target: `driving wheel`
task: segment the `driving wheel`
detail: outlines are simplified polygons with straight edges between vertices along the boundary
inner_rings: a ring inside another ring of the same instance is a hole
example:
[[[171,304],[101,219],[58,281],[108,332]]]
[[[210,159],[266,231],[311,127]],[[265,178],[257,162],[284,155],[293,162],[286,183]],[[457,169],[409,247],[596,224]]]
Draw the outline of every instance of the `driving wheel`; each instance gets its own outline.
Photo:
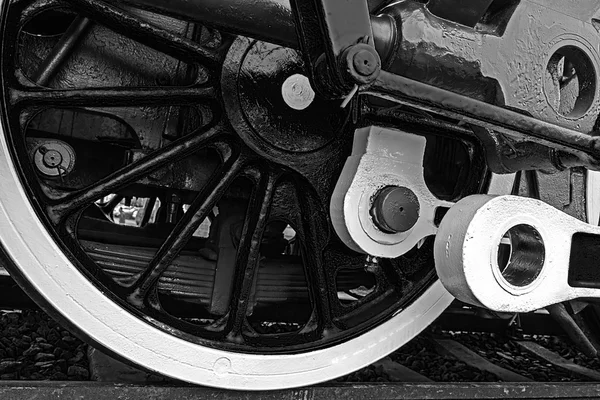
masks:
[[[430,237],[403,256],[394,259],[376,258],[352,250],[339,239],[332,225],[329,208],[334,188],[352,148],[354,130],[375,124],[398,126],[428,139],[423,156],[424,178],[433,194],[450,202],[474,193],[511,193],[514,177],[491,179],[478,144],[470,138],[449,138],[416,122],[429,116],[361,95],[342,108],[342,101],[323,99],[312,90],[299,52],[147,11],[90,0],[0,0],[1,22],[0,240],[4,261],[12,276],[43,308],[91,344],[137,366],[188,382],[232,389],[255,390],[303,386],[336,378],[376,361],[406,343],[435,320],[453,299],[436,279]]]

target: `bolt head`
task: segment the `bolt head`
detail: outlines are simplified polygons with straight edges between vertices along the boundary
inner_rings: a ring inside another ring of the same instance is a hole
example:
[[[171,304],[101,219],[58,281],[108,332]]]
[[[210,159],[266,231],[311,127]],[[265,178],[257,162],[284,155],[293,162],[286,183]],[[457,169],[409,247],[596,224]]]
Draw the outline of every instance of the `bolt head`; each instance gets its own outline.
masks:
[[[314,101],[315,93],[311,86],[308,78],[301,74],[294,74],[285,80],[281,88],[282,96],[286,104],[291,108],[295,110],[303,110],[310,106],[310,104]]]
[[[376,72],[379,65],[379,61],[375,54],[367,49],[362,49],[355,54],[353,58],[353,64],[355,71],[359,74],[363,76],[369,76]]]
[[[382,189],[376,195],[371,211],[374,222],[378,228],[385,232],[391,234],[409,231],[418,221],[420,208],[419,201],[415,193],[411,190],[405,187],[390,186]]]
[[[47,168],[54,168],[60,165],[62,165],[61,164],[63,160],[62,156],[59,151],[53,150],[47,150],[43,155],[43,162]]]

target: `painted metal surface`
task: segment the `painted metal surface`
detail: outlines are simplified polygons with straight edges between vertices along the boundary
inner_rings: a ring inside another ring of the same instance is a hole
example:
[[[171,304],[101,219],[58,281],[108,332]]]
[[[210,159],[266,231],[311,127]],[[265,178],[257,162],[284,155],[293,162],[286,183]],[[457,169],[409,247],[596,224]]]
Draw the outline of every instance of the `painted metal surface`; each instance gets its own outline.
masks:
[[[599,283],[595,278],[597,248],[600,241],[600,228],[580,221],[538,200],[514,196],[500,196],[496,197],[477,195],[463,199],[450,209],[440,226],[435,246],[436,269],[441,281],[450,292],[462,301],[499,311],[516,312],[528,312],[553,304],[579,298],[600,298]],[[522,232],[524,247],[512,237],[510,257],[508,263],[500,261],[499,250],[506,233],[519,226],[525,226],[533,228]],[[577,271],[581,271],[583,277],[578,276]]]
[[[397,130],[373,126],[357,130],[354,135],[354,142],[352,154],[347,160],[333,195],[331,203],[331,217],[337,233],[349,247],[367,254],[389,258],[397,257],[407,252],[423,239],[436,233],[435,214],[438,207],[450,207],[453,203],[439,199],[431,193],[423,177],[423,163],[426,139]],[[419,202],[418,220],[408,231],[391,233],[382,231],[374,222],[370,213],[374,198],[380,190],[389,186],[406,187],[415,194]]]

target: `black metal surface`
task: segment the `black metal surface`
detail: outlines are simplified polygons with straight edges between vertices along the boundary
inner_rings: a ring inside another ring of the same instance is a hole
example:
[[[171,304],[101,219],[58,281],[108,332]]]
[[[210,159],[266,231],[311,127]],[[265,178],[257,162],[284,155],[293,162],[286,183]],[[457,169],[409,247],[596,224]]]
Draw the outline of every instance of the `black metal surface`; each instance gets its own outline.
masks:
[[[375,79],[381,65],[380,59],[374,47],[373,32],[370,21],[368,6],[365,1],[341,2],[326,0],[299,1],[292,0],[291,3],[299,35],[300,48],[307,64],[311,69],[313,74],[312,82],[318,92],[325,96],[337,97],[346,94],[358,83],[367,83]],[[358,50],[353,49],[358,46],[362,47]],[[356,64],[361,68],[357,71]],[[367,73],[360,73],[361,69]]]
[[[532,313],[520,314],[513,320],[514,315],[499,317],[484,312],[480,309],[473,309],[455,308],[451,306],[437,319],[434,325],[438,328],[445,331],[466,332],[505,333],[517,329],[526,334],[537,335],[564,336],[565,332],[560,326],[549,314],[543,313]]]
[[[299,45],[296,27],[289,0],[197,0],[193,1],[181,0],[171,0],[167,2],[156,0],[127,0],[127,3],[142,7],[161,11],[184,19],[197,21],[230,32],[235,33],[291,48],[298,49]],[[367,0],[369,10],[373,12],[379,9],[386,0]],[[382,45],[389,40],[384,36],[374,38],[377,43],[378,39]],[[379,34],[387,33],[380,29]]]
[[[466,0],[432,0],[427,3],[427,8],[434,14],[442,18],[462,24],[473,28],[481,19],[494,0]]]
[[[342,399],[346,400],[421,399],[435,400],[484,399],[597,399],[599,389],[596,383],[555,383],[551,384],[521,383],[463,384],[349,384],[327,385],[281,391],[261,392],[238,392],[198,387],[181,386],[143,386],[103,383],[76,383],[24,382],[2,381],[0,385],[0,397],[6,400],[42,399],[49,400],[71,398],[83,398],[91,400],[114,398],[126,400],[170,399],[193,400],[216,399],[231,400],[240,399],[251,400],[255,399],[268,400],[321,400]]]
[[[78,12],[110,28],[152,48],[159,50],[176,58],[203,63],[204,65],[213,67],[218,65],[218,55],[213,51],[197,44],[193,41],[152,24],[143,23],[139,18],[121,9],[101,1],[79,0],[68,0]]]
[[[0,301],[0,308],[5,309],[23,309],[38,308],[34,301],[30,299],[30,297],[26,295],[16,282],[8,275],[0,274],[0,291],[2,294]],[[4,272],[2,267],[0,265],[0,272]]]
[[[234,46],[229,55],[232,65],[223,73],[226,79],[224,91],[229,99],[239,98],[239,105],[232,105],[229,112],[233,115],[234,109],[239,107],[245,123],[252,131],[254,136],[260,139],[265,143],[275,147],[283,152],[306,153],[321,149],[334,140],[348,118],[348,111],[339,108],[339,102],[330,101],[317,95],[305,110],[294,110],[282,101],[281,88],[287,78],[296,74],[306,74],[305,65],[299,53],[295,50],[280,46],[262,42],[250,42],[247,46]],[[236,88],[232,86],[237,81]]]
[[[45,59],[43,64],[38,67],[38,71],[35,75],[35,80],[38,85],[42,86],[46,86],[65,60],[66,57],[72,52],[73,48],[87,31],[91,24],[91,20],[84,17],[76,17],[57,45],[53,50],[50,56]]]
[[[600,256],[600,236],[593,234],[579,232],[572,235],[571,248],[568,270],[568,282],[571,287],[579,287],[600,288],[600,271],[597,267]]]

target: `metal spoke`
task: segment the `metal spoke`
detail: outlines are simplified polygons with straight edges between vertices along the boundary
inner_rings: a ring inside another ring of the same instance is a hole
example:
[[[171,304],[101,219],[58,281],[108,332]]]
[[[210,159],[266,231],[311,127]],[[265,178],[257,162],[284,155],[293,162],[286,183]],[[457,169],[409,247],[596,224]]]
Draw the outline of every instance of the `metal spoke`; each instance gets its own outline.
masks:
[[[237,251],[235,269],[236,273],[227,327],[227,331],[232,340],[237,340],[245,321],[253,284],[260,257],[260,247],[263,235],[267,224],[275,190],[278,175],[271,171],[260,172],[258,184],[254,191],[247,211],[239,245]]]
[[[223,124],[219,123],[215,126],[202,128],[199,132],[192,133],[166,146],[104,178],[92,185],[73,194],[66,196],[57,204],[46,207],[51,220],[57,224],[66,216],[98,199],[110,194],[161,167],[167,164],[178,160],[211,143],[223,129]]]
[[[35,82],[41,86],[46,86],[55,74],[64,61],[69,57],[72,51],[75,46],[93,24],[90,19],[78,16],[71,24],[68,29],[63,35],[58,43],[54,47],[51,52],[40,65],[35,75]]]
[[[205,102],[214,99],[215,91],[212,86],[206,87],[151,87],[147,88],[137,87],[92,88],[86,89],[11,89],[10,95],[13,104],[21,107],[36,106],[69,107],[109,107],[132,106],[159,106],[188,105],[192,103]]]
[[[129,302],[139,307],[143,307],[143,302],[162,274],[179,254],[193,234],[208,215],[230,185],[240,173],[245,163],[245,158],[236,154],[230,156],[221,167],[216,170],[209,181],[191,204],[189,209],[177,223],[144,272],[138,276],[131,288],[131,292],[128,298]]]
[[[120,34],[135,40],[147,46],[183,61],[200,63],[206,66],[216,66],[220,63],[218,53],[207,49],[193,41],[151,24],[117,7],[98,0],[68,0],[80,13]]]
[[[324,228],[327,229],[327,223],[323,221],[323,211],[315,208],[312,197],[308,192],[301,190],[297,190],[300,198],[301,218],[299,229],[302,258],[307,277],[307,281],[315,310],[313,311],[319,322],[319,329],[323,331],[328,331],[336,328],[333,323],[337,300],[333,295],[337,295],[335,282],[328,278],[323,253],[324,251],[323,244],[328,242],[328,238],[324,234]]]

